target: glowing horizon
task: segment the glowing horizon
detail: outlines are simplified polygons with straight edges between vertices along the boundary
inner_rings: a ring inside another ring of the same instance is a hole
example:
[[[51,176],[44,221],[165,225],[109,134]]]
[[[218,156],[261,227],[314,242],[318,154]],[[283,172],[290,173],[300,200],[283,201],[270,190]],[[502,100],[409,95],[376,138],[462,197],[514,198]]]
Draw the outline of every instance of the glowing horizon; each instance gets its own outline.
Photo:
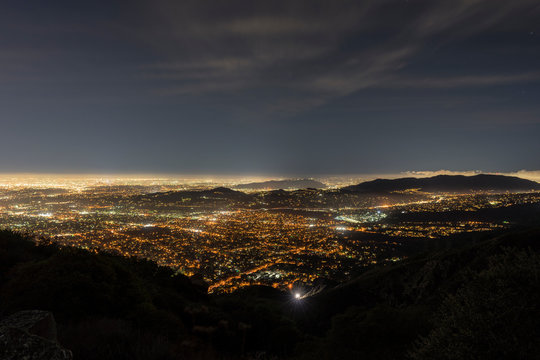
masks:
[[[477,170],[459,171],[443,170],[435,171],[409,171],[394,173],[372,173],[313,175],[273,175],[269,174],[263,175],[233,174],[185,174],[163,173],[39,173],[0,173],[0,187],[12,186],[25,187],[46,187],[50,186],[61,187],[82,187],[116,185],[179,186],[186,185],[231,186],[248,183],[275,180],[299,179],[308,178],[320,181],[329,186],[342,186],[381,178],[392,179],[404,177],[429,177],[439,175],[458,175],[471,176],[479,174],[492,174],[518,177],[529,180],[540,182],[540,170],[521,170],[513,172],[484,172]]]

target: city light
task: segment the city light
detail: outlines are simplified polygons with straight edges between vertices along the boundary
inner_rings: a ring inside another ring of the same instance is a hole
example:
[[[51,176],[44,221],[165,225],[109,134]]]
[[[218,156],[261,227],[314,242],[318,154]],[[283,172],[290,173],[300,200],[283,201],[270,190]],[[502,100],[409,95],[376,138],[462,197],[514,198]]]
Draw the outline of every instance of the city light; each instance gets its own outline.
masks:
[[[401,261],[407,257],[399,253],[403,237],[428,239],[445,237],[457,233],[501,229],[510,225],[507,221],[449,220],[406,220],[409,215],[450,211],[472,212],[486,208],[502,208],[514,205],[540,202],[540,193],[447,194],[443,195],[408,194],[390,199],[386,196],[361,196],[327,190],[308,189],[282,193],[279,197],[272,197],[273,192],[229,193],[221,188],[214,192],[212,187],[199,181],[180,184],[174,181],[121,178],[117,180],[76,180],[69,178],[46,178],[40,182],[4,181],[0,187],[0,221],[5,227],[24,232],[39,234],[62,246],[96,249],[122,255],[149,259],[189,276],[199,274],[208,282],[210,292],[230,292],[249,285],[265,285],[280,289],[292,289],[294,284],[310,287],[325,281],[344,281],[358,268]],[[298,300],[306,296],[296,292],[292,296]]]

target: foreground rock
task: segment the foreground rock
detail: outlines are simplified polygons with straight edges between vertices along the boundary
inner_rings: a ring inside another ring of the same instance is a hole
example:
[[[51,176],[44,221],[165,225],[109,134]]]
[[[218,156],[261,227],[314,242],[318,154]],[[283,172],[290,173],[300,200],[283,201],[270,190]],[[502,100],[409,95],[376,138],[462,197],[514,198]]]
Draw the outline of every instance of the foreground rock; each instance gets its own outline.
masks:
[[[30,360],[71,360],[73,357],[71,351],[64,349],[58,344],[56,334],[56,324],[53,316],[49,311],[29,310],[16,313],[0,321],[0,359],[7,360],[17,360],[21,359]]]

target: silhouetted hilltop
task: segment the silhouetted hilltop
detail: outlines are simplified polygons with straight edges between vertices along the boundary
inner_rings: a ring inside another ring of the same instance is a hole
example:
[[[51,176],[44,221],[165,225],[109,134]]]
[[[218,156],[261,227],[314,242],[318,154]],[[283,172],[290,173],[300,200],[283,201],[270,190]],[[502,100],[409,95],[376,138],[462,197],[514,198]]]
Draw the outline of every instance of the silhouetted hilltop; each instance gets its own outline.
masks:
[[[197,202],[207,200],[221,200],[244,201],[248,201],[252,199],[251,196],[240,191],[236,191],[225,187],[218,187],[213,189],[207,190],[172,191],[147,194],[137,196],[138,199],[145,199],[154,200],[162,202],[180,202],[184,201],[193,202]]]
[[[295,189],[305,189],[309,188],[318,189],[323,189],[327,187],[324,183],[311,179],[290,179],[288,180],[273,180],[261,182],[256,182],[244,184],[236,185],[235,188],[238,189],[264,190]]]
[[[388,222],[443,222],[447,221],[456,222],[463,222],[474,221],[503,223],[503,222],[528,226],[532,226],[540,224],[540,203],[531,203],[527,204],[520,204],[500,207],[484,208],[474,211],[459,210],[445,211],[399,212],[392,213],[386,220]]]
[[[285,302],[277,303],[267,298],[268,294],[284,294],[272,288],[246,290],[243,295],[217,299],[207,295],[205,286],[167,268],[158,266],[153,262],[72,248],[61,248],[51,244],[37,246],[25,236],[8,231],[0,231],[0,320],[21,310],[39,310],[52,312],[57,321],[59,343],[73,352],[75,359],[89,360],[128,359],[244,359],[243,354],[264,351],[283,357],[292,352],[300,334],[292,321],[284,316]]]
[[[540,190],[540,183],[533,181],[515,177],[500,175],[479,174],[474,176],[450,175],[442,175],[425,178],[419,178],[379,179],[341,188],[345,191],[368,193],[372,192],[376,193],[398,191],[402,191],[410,189],[416,189],[427,192],[457,192],[480,191],[523,191]]]
[[[68,349],[72,350],[76,359],[150,358],[172,358],[173,349],[169,345],[180,339],[189,339],[191,328],[200,322],[193,313],[209,302],[206,289],[195,285],[185,276],[174,273],[171,269],[158,266],[152,262],[71,248],[59,248],[54,245],[37,246],[23,236],[6,231],[0,231],[0,318],[22,310],[38,309],[52,312],[58,323],[58,340]],[[190,355],[190,347],[174,350]],[[148,355],[139,358],[139,353]]]
[[[297,319],[304,329],[309,329],[317,336],[300,345],[302,359],[400,359],[409,356],[414,359],[458,359],[525,358],[537,356],[540,346],[535,339],[540,333],[537,323],[540,313],[540,279],[540,228],[498,235],[468,235],[469,244],[458,248],[427,253],[395,265],[375,268],[344,284],[306,299],[306,307],[310,310]]]

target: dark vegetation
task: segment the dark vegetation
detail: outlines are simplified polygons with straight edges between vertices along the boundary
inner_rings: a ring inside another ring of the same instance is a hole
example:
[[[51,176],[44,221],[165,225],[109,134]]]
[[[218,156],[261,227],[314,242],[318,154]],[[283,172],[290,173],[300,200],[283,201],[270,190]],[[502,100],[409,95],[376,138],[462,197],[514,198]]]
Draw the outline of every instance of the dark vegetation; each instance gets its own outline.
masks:
[[[353,281],[321,294],[312,301],[312,312],[320,316],[306,319],[306,326],[322,334],[306,344],[304,358],[317,357],[325,359],[357,358],[387,359],[408,357],[418,359],[483,359],[502,358],[486,354],[512,354],[518,358],[537,358],[540,350],[536,340],[539,336],[540,302],[540,230],[536,229],[497,235],[471,236],[469,244],[445,251],[426,253],[394,266],[374,269],[363,274]]]
[[[184,201],[189,202],[200,202],[204,200],[217,200],[225,202],[230,201],[246,202],[251,200],[251,196],[242,192],[223,187],[213,188],[215,189],[205,190],[174,191],[162,192],[134,196],[137,200],[143,200],[165,202],[180,202]]]
[[[230,295],[212,296],[206,294],[204,286],[196,285],[189,279],[150,262],[70,248],[59,248],[51,244],[37,246],[23,236],[6,231],[0,232],[0,315],[5,316],[22,309],[52,310],[57,320],[60,343],[74,352],[75,359],[187,359],[243,358],[356,359],[448,359],[539,358],[540,349],[540,228],[529,228],[498,234],[471,235],[460,239],[451,247],[451,238],[439,249],[425,252],[396,265],[369,269],[350,282],[301,300],[294,300],[290,294],[264,287],[249,287]]]
[[[502,207],[484,208],[473,211],[456,210],[452,211],[430,211],[402,213],[398,212],[392,214],[384,221],[388,223],[411,222],[446,222],[475,221],[501,223],[507,223],[523,225],[529,225],[540,224],[540,203],[532,203],[528,204],[521,204]]]

